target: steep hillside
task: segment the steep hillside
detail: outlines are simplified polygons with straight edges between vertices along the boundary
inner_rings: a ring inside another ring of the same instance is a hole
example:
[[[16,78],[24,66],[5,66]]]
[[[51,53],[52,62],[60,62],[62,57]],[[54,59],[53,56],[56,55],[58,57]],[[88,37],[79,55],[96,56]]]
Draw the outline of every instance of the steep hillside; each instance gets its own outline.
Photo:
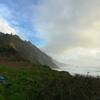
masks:
[[[17,35],[6,34],[0,33],[0,61],[15,61],[26,62],[36,65],[45,65],[53,67],[56,67],[56,65],[53,61],[52,58],[47,55],[41,51],[34,45],[30,42],[28,41],[24,41],[20,39]]]

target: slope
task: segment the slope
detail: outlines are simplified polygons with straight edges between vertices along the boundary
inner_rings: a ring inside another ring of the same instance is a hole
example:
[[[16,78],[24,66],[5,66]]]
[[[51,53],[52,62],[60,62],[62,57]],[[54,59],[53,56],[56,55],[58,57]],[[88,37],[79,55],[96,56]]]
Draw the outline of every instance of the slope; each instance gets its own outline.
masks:
[[[37,65],[45,65],[53,67],[56,67],[56,65],[53,61],[52,58],[47,55],[40,50],[34,45],[30,42],[28,41],[24,41],[21,39],[16,35],[6,34],[0,33],[0,59],[1,59],[0,61],[5,59],[6,61],[8,58],[8,61],[14,60],[19,61],[23,61],[27,62],[26,61],[32,64]]]

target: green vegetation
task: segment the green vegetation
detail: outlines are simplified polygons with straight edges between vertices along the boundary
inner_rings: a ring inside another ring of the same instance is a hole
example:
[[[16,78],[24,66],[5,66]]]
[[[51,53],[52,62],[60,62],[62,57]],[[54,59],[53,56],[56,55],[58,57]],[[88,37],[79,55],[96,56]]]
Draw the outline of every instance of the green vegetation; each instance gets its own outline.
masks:
[[[0,83],[0,100],[100,100],[100,80],[97,76],[97,78],[95,78],[88,76],[83,76],[79,75],[71,76],[69,73],[65,72],[60,72],[52,70],[45,66],[46,67],[39,67],[27,68],[29,67],[19,68],[7,67],[1,66],[0,69],[0,76],[4,76],[5,77],[5,81],[4,83]]]

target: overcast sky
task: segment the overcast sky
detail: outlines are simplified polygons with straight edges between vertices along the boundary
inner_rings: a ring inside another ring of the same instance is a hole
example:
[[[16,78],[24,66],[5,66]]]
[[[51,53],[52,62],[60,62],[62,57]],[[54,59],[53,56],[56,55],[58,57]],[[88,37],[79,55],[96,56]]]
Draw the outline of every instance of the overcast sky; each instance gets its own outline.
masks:
[[[21,36],[21,38],[29,40],[36,45],[42,50],[44,51],[55,59],[59,61],[63,62],[67,64],[82,66],[99,66],[100,64],[100,0],[0,0],[0,31],[4,32],[8,32],[10,33],[12,32]]]

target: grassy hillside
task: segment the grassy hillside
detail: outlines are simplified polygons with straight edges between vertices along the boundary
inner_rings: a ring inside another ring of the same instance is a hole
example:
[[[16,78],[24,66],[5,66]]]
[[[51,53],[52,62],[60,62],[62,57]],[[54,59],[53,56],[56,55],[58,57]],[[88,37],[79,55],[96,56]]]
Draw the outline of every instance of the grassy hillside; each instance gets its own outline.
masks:
[[[27,68],[28,67],[21,68],[17,68],[0,66],[0,75],[4,77],[5,77],[5,82],[4,80],[2,84],[0,81],[0,100],[100,100],[100,80],[99,78],[95,78],[88,76],[83,76],[75,75],[77,76],[72,76],[67,73],[63,72],[54,71],[50,69],[45,66],[39,67]]]
[[[33,44],[32,43],[28,41],[22,40],[19,36],[10,34],[5,34],[1,32],[0,33],[0,55],[1,59],[0,61],[3,60],[2,57],[6,57],[6,59],[4,60],[8,61],[6,60],[15,61],[23,61],[27,62],[26,61],[36,65],[47,65],[52,67],[56,67],[58,66],[54,63],[53,59],[43,52]]]

